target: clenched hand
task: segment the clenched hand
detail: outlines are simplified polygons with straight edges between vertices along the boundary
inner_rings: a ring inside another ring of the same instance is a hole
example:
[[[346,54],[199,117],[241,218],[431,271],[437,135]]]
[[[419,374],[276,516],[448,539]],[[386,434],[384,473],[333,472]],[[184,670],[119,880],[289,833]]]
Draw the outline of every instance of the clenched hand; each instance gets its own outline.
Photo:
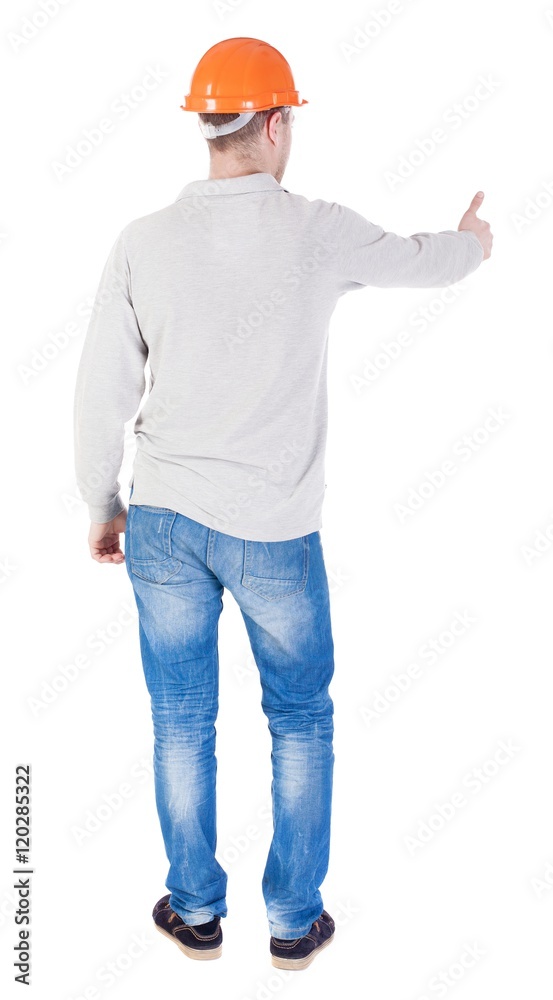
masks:
[[[125,531],[127,514],[127,510],[123,509],[111,522],[101,524],[92,521],[88,537],[90,552],[93,559],[103,563],[123,563],[125,559],[125,553],[121,550],[119,536]]]

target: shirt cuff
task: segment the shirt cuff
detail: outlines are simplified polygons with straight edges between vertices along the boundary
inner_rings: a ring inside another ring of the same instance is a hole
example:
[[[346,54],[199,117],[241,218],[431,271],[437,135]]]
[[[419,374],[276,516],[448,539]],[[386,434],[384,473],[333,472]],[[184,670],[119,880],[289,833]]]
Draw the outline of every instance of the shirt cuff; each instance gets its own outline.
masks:
[[[125,509],[125,505],[121,493],[120,493],[110,501],[103,505],[96,505],[88,504],[89,517],[91,521],[102,524],[110,522],[120,513]]]

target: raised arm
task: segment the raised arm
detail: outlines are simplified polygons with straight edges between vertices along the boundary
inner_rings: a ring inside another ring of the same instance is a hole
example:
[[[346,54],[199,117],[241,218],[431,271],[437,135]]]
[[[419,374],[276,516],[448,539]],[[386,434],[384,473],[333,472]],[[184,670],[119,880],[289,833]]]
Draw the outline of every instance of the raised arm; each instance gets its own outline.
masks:
[[[455,283],[474,271],[490,253],[492,239],[488,224],[476,218],[476,210],[483,196],[476,195],[461,221],[460,229],[435,232],[419,232],[407,237],[386,231],[351,209],[335,203],[333,208],[335,212],[334,229],[336,248],[336,265],[341,276],[344,291],[367,285],[379,287],[440,287]]]

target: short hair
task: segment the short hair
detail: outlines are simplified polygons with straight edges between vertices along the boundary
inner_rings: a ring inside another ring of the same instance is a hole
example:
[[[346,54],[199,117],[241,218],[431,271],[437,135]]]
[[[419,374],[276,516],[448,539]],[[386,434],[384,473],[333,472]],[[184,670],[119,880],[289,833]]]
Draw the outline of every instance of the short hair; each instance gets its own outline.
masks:
[[[288,123],[290,111],[287,105],[258,111],[246,125],[232,133],[225,134],[211,138],[205,138],[211,150],[223,153],[232,151],[239,155],[244,156],[255,152],[267,118],[277,111],[281,112],[284,124]],[[199,113],[200,120],[215,125],[224,124],[234,120],[238,117],[238,113],[205,113]]]

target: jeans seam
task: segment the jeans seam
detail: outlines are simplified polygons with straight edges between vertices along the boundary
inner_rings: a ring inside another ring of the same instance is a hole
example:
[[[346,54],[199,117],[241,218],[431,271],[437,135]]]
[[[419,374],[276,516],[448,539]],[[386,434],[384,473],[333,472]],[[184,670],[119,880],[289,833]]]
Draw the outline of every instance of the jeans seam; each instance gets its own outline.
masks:
[[[213,551],[215,539],[216,530],[212,528],[208,528],[208,535],[206,555],[206,564],[209,569],[213,572],[215,572],[213,568],[212,561]]]
[[[171,534],[173,525],[176,518],[176,512],[167,512],[165,519],[164,530],[165,534],[164,539],[164,548],[168,556],[173,556]]]

